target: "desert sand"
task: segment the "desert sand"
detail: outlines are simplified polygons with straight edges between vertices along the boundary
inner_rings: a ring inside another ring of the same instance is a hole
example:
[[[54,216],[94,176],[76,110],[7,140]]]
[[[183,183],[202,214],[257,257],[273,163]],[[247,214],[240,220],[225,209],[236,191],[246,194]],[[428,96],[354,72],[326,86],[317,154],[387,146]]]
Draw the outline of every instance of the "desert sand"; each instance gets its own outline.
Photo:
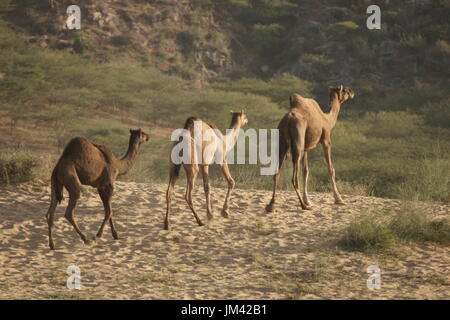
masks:
[[[315,205],[313,211],[301,211],[294,191],[280,191],[277,212],[268,215],[263,211],[271,196],[269,191],[236,189],[232,196],[229,219],[222,218],[219,212],[226,192],[221,188],[211,188],[215,218],[203,227],[198,227],[184,199],[184,181],[178,184],[173,204],[172,231],[163,231],[163,217],[165,213],[165,185],[117,182],[113,205],[116,227],[121,239],[114,242],[108,225],[102,238],[90,247],[84,244],[63,216],[68,196],[57,209],[55,239],[56,251],[49,250],[47,240],[47,227],[45,216],[49,203],[49,186],[35,183],[0,190],[0,299],[446,299],[450,299],[449,248],[442,245],[409,245],[401,248],[400,256],[383,256],[344,251],[336,246],[336,241],[355,216],[367,214],[368,210],[397,208],[401,201],[361,196],[343,196],[346,206],[334,205],[331,193],[311,193],[311,199]],[[103,207],[95,189],[86,188],[75,212],[75,217],[81,229],[93,238],[103,218]],[[378,265],[381,270],[381,290],[368,290],[366,283],[368,276],[366,270],[369,265]],[[81,271],[81,290],[70,290],[66,287],[67,267],[77,265]],[[206,222],[203,191],[198,183],[193,196],[201,217]],[[449,216],[450,205],[430,204],[426,208],[435,217]]]

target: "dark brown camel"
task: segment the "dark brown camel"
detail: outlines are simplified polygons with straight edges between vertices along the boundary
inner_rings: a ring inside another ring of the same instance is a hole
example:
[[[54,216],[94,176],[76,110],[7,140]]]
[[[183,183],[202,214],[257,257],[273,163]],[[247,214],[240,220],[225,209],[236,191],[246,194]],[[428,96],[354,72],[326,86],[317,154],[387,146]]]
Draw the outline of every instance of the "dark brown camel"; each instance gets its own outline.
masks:
[[[126,174],[133,165],[140,145],[149,140],[149,136],[140,129],[137,130],[130,130],[130,137],[128,149],[126,153],[121,159],[117,159],[112,153],[108,147],[97,145],[85,138],[81,137],[77,137],[71,140],[65,148],[52,173],[51,180],[51,203],[46,216],[48,224],[50,249],[55,250],[52,234],[54,227],[54,215],[57,204],[62,202],[63,196],[63,186],[67,189],[70,198],[65,213],[65,217],[74,228],[86,245],[92,242],[86,236],[79,228],[74,219],[73,212],[81,193],[82,185],[89,185],[97,189],[104,206],[105,216],[96,237],[101,238],[106,223],[110,223],[113,238],[117,240],[119,239],[113,223],[111,203],[114,187],[114,183],[117,177]]]
[[[311,209],[311,204],[308,198],[307,189],[308,171],[307,151],[315,148],[318,143],[322,143],[325,159],[327,163],[330,183],[333,191],[336,204],[344,204],[336,186],[335,177],[335,171],[331,159],[331,132],[336,123],[340,109],[342,103],[354,97],[354,93],[352,89],[341,86],[335,87],[330,87],[329,112],[324,114],[316,101],[312,99],[305,98],[297,94],[292,94],[290,98],[290,111],[283,117],[278,126],[279,132],[279,168],[277,172],[274,176],[273,196],[270,202],[266,207],[267,212],[274,212],[276,190],[279,180],[280,173],[283,162],[286,157],[288,152],[291,151],[293,166],[292,183],[298,197],[303,210]],[[304,188],[303,199],[299,192],[298,173],[300,165],[300,161],[302,161],[302,171]]]

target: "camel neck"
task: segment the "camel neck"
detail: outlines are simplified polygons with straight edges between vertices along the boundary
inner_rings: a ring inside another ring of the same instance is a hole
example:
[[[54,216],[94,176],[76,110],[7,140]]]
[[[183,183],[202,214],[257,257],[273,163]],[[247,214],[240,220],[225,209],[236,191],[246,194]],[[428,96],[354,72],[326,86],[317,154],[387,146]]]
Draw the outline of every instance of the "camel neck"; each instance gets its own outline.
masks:
[[[122,175],[126,174],[131,168],[134,163],[137,153],[139,145],[137,137],[131,136],[130,137],[128,149],[126,153],[119,161],[118,166],[119,172],[119,176]]]
[[[226,148],[227,152],[232,149],[235,145],[237,141],[238,134],[241,127],[240,123],[237,119],[233,118],[230,125],[229,129],[227,130],[226,139]]]
[[[337,92],[333,92],[330,95],[329,106],[328,119],[331,127],[332,129],[335,125],[340,111],[341,103],[338,96]]]

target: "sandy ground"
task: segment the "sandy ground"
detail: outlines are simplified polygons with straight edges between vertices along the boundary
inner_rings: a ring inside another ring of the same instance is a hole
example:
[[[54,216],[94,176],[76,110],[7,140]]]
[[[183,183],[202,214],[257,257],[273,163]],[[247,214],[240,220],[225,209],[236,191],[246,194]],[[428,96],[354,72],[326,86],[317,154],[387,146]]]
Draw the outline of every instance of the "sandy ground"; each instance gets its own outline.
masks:
[[[357,216],[365,214],[372,209],[395,208],[400,205],[400,201],[368,197],[344,196],[347,206],[334,206],[331,194],[312,193],[311,198],[315,205],[312,211],[300,211],[294,191],[280,192],[278,211],[270,215],[264,214],[264,207],[270,199],[270,191],[238,190],[233,193],[230,219],[221,218],[220,211],[225,191],[218,188],[212,189],[215,218],[204,227],[198,227],[183,198],[184,187],[177,186],[173,209],[172,222],[173,230],[169,232],[162,230],[165,207],[165,185],[145,184],[117,182],[113,204],[116,226],[121,240],[113,241],[108,225],[102,238],[91,246],[85,246],[63,216],[66,200],[57,209],[55,238],[57,251],[49,251],[47,243],[47,228],[45,217],[49,202],[49,187],[30,183],[13,189],[0,189],[0,299],[7,299],[439,299],[450,299],[450,256],[448,247],[438,245],[404,246],[399,256],[381,257],[337,249],[336,242],[345,227]],[[94,189],[86,189],[79,203],[75,216],[81,228],[93,237],[103,218],[103,207]],[[81,269],[81,290],[70,290],[66,288],[67,268],[75,264]],[[381,270],[381,290],[368,290],[366,283],[368,276],[366,270],[369,265],[378,265]],[[198,185],[193,196],[202,218],[206,222],[203,190]],[[437,216],[449,216],[450,206],[434,204],[427,207],[430,213]]]

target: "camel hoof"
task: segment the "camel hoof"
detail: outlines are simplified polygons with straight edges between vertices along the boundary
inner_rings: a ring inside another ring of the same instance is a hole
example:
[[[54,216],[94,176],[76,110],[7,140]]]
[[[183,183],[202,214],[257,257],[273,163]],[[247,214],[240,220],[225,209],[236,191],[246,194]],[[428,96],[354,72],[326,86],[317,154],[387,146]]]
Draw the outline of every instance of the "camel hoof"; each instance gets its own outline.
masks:
[[[274,205],[272,204],[268,204],[265,209],[266,212],[269,213],[275,212],[274,211]]]
[[[90,246],[94,244],[95,242],[95,236],[92,240],[86,239],[84,242],[85,245]]]
[[[55,247],[53,243],[51,243],[49,244],[50,250],[55,250]]]
[[[210,220],[210,221],[214,219],[214,216],[210,214],[207,216],[208,220]]]
[[[224,209],[221,211],[221,214],[224,219],[225,218],[229,218],[229,215],[228,210]]]
[[[164,226],[164,230],[169,231],[171,230],[171,226],[169,224],[165,224]]]
[[[198,221],[198,225],[200,226],[204,226],[204,223],[200,221]]]
[[[338,205],[342,205],[343,206],[347,204],[345,202],[341,200],[338,200],[334,202],[336,203],[334,204]]]
[[[120,239],[117,234],[115,235],[113,235],[113,239],[116,240],[120,240]]]
[[[304,210],[312,210],[314,209],[310,206],[305,206],[301,208]]]

